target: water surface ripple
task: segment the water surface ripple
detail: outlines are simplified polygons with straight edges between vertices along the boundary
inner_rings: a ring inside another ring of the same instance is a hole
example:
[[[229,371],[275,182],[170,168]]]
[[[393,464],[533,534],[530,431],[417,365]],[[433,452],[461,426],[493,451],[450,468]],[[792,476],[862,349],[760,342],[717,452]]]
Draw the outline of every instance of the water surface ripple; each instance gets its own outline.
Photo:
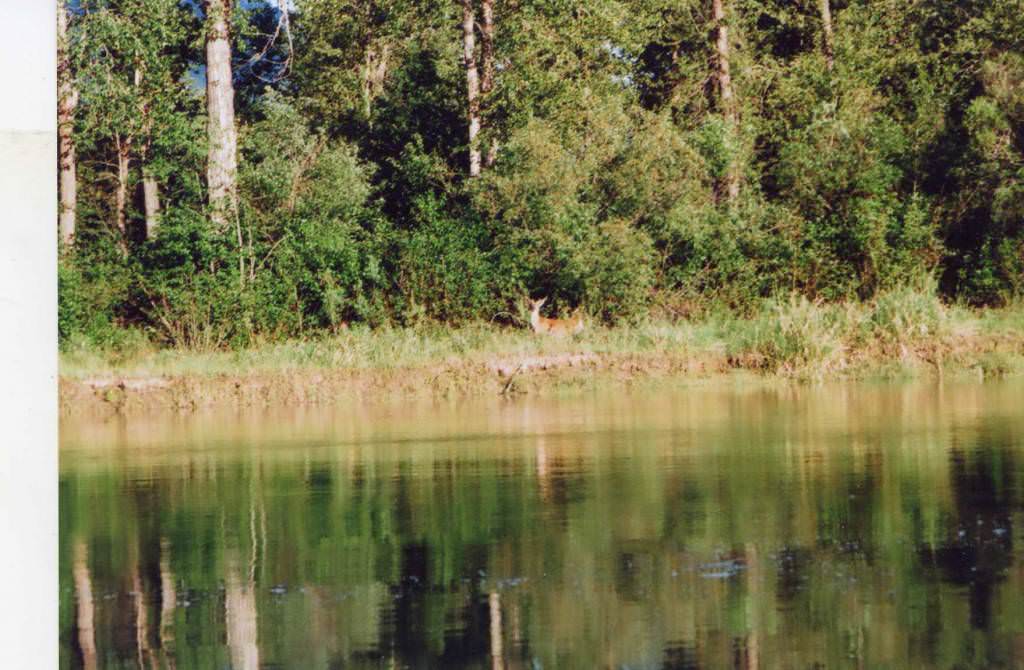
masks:
[[[576,398],[511,400],[138,418],[67,418],[61,425],[60,498],[60,667],[295,668],[921,668],[1024,667],[1024,383],[940,385],[861,385],[777,390],[673,390],[587,394]]]

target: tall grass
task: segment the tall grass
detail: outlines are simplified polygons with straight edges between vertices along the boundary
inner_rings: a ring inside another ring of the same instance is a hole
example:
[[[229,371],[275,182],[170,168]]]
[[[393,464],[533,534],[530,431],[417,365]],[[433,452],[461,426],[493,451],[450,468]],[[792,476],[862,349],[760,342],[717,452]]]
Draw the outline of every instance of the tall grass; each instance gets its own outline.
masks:
[[[431,325],[415,328],[355,328],[324,338],[273,343],[240,350],[206,351],[182,349],[157,349],[150,346],[137,346],[129,350],[104,350],[81,344],[70,346],[61,355],[61,373],[66,376],[80,377],[103,373],[150,375],[171,374],[219,374],[252,371],[281,371],[311,369],[382,369],[429,365],[454,360],[484,361],[490,358],[569,353],[617,354],[662,352],[675,355],[723,348],[714,323],[649,323],[627,328],[589,327],[581,337],[563,339],[540,337],[525,329],[502,328],[485,324],[475,324],[454,328]]]
[[[72,378],[103,374],[136,375],[206,375],[332,369],[368,370],[397,369],[460,361],[470,362],[524,356],[590,353],[601,355],[649,355],[682,358],[695,356],[720,358],[723,365],[790,377],[816,379],[853,373],[869,364],[936,362],[958,343],[962,349],[974,342],[1001,340],[1019,343],[1009,348],[1024,355],[1024,304],[1001,310],[980,312],[944,304],[929,285],[891,290],[868,302],[820,303],[797,295],[767,300],[750,319],[728,314],[710,314],[698,321],[658,322],[650,321],[627,327],[603,328],[590,324],[580,337],[564,339],[538,337],[524,328],[514,330],[481,323],[452,329],[436,324],[412,328],[355,328],[325,338],[267,344],[239,350],[202,351],[182,349],[158,349],[139,338],[130,338],[131,346],[109,351],[75,344],[61,354],[61,374]]]
[[[754,368],[791,375],[798,375],[812,369],[821,374],[843,367],[845,347],[843,334],[846,329],[847,316],[845,306],[822,304],[809,301],[805,296],[793,296],[783,299],[773,299],[766,302],[758,313],[748,320],[732,320],[727,331],[727,349],[730,361],[740,367]]]
[[[946,305],[937,296],[933,286],[904,286],[882,293],[869,301],[832,304],[813,302],[802,296],[768,300],[753,319],[733,321],[727,335],[729,356],[736,364],[791,376],[819,378],[833,375],[866,362],[905,361],[913,359],[935,362],[955,340],[964,341],[976,335],[989,312],[976,313],[959,306]],[[1012,316],[988,328],[1012,333]]]

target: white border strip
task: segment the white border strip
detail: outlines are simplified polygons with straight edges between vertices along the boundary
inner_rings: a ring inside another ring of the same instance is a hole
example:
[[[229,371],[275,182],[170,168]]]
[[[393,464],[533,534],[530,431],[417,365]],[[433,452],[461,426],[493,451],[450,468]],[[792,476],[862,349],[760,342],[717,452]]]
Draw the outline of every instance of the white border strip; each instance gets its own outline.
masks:
[[[0,511],[0,668],[56,668],[58,663],[58,601],[56,337],[56,0],[0,0],[0,16],[4,16],[5,38],[0,41],[0,89],[5,93],[0,109],[0,344]]]

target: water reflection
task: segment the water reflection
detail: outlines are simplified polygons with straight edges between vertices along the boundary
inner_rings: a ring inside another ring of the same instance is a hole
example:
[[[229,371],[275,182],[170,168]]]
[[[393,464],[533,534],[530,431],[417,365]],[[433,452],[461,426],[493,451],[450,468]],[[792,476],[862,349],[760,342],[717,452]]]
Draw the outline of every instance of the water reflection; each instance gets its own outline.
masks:
[[[1024,501],[1024,417],[1020,409],[1024,385],[863,387],[746,393],[698,391],[433,407],[392,407],[266,415],[159,417],[146,421],[70,419],[61,426],[61,667],[437,667],[524,668],[1016,667],[1024,662],[1024,562],[1015,547]]]

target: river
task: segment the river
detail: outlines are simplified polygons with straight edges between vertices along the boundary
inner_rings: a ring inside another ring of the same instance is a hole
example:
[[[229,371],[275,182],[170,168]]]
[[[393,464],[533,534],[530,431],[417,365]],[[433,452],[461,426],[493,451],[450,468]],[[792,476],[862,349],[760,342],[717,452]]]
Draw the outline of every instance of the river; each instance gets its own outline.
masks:
[[[67,417],[60,428],[60,667],[294,668],[429,667],[470,668],[989,668],[1024,665],[1024,382],[853,384],[813,387],[610,390],[552,398],[525,397],[471,401],[113,418]]]

